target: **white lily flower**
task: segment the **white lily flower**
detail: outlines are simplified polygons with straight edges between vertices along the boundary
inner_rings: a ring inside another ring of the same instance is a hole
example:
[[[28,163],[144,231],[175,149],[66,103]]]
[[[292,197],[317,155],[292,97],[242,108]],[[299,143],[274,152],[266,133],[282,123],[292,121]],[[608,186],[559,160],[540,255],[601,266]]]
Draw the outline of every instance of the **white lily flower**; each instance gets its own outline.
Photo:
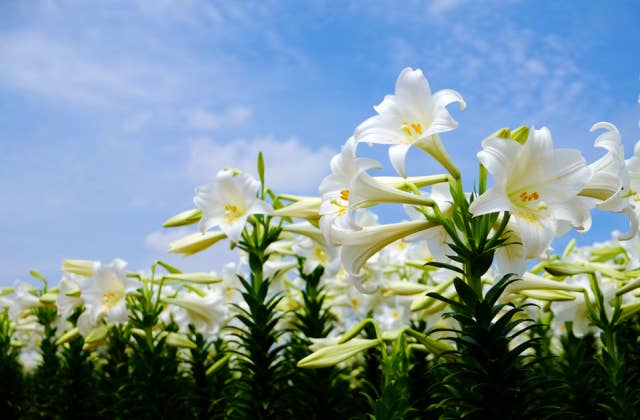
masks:
[[[374,160],[366,158],[359,158],[355,156],[356,142],[352,136],[343,146],[341,152],[331,159],[331,174],[322,180],[319,189],[322,199],[320,210],[320,228],[328,242],[332,243],[336,242],[331,237],[331,226],[336,225],[345,228],[356,228],[349,211],[349,200],[352,182],[358,174],[369,169],[381,167],[380,163]]]
[[[32,293],[33,287],[25,282],[15,281],[13,286],[15,295],[9,309],[9,316],[15,321],[20,318],[25,316],[34,308],[42,306],[41,300]]]
[[[591,169],[586,166],[585,160],[578,150],[570,149],[553,149],[551,134],[546,127],[539,130],[530,130],[529,136],[524,145],[513,140],[491,137],[483,141],[483,150],[477,154],[479,160],[493,176],[496,184],[474,200],[469,209],[474,216],[503,211],[509,211],[511,215],[509,227],[520,240],[522,244],[512,244],[511,247],[522,247],[521,251],[512,252],[508,254],[517,258],[536,258],[544,254],[557,234],[559,225],[564,222],[581,230],[589,229],[591,221],[588,207],[577,194],[582,191],[591,177]]]
[[[397,240],[420,231],[434,227],[439,224],[422,220],[374,226],[355,230],[333,229],[332,235],[338,243],[342,245],[341,256],[342,262],[345,269],[351,276],[357,288],[364,293],[371,293],[375,291],[369,290],[362,287],[361,280],[364,278],[365,274],[360,273],[362,267],[368,259],[389,244]]]
[[[353,180],[351,186],[351,192],[349,196],[349,207],[353,210],[383,203],[396,203],[416,205],[433,206],[434,202],[430,197],[405,192],[384,184],[369,175],[365,172],[360,172]]]
[[[461,110],[465,108],[466,104],[462,97],[458,92],[449,89],[441,90],[432,95],[429,84],[421,69],[405,68],[400,74],[396,82],[395,95],[387,95],[381,103],[373,108],[379,114],[368,119],[357,127],[355,133],[356,142],[387,144],[393,145],[389,148],[389,155],[392,165],[399,175],[406,178],[405,163],[405,157],[412,144],[429,153],[451,172],[458,172],[453,166],[442,144],[438,134],[456,129],[457,124],[445,107],[453,102],[459,102]]]
[[[441,226],[437,226],[431,229],[409,236],[404,240],[411,241],[426,240],[427,244],[432,256],[435,261],[451,263],[452,261],[446,255],[452,252],[448,245],[450,238],[446,230]],[[432,191],[429,197],[435,202],[442,213],[446,217],[451,217],[453,212],[453,200],[448,183],[443,183],[432,186]],[[413,220],[424,220],[425,216],[413,207],[405,204],[404,209],[408,216]]]
[[[183,309],[186,323],[192,323],[199,331],[203,331],[209,334],[214,334],[220,331],[220,330],[227,320],[229,315],[224,293],[221,289],[217,288],[212,290],[203,291],[204,297],[192,292],[183,293],[176,297],[172,298],[164,298],[163,301],[169,304],[177,306]]]
[[[630,179],[624,160],[624,150],[619,131],[612,123],[601,122],[592,126],[590,131],[605,129],[604,133],[600,134],[595,141],[594,146],[604,148],[608,152],[597,161],[589,165],[593,172],[591,179],[579,195],[593,198],[598,202],[594,205],[603,210],[615,212],[622,212],[628,205]]]
[[[217,226],[233,241],[239,241],[249,215],[256,214],[271,214],[273,210],[270,204],[258,198],[257,194],[261,184],[250,175],[230,170],[222,170],[217,173],[215,181],[209,184],[198,187],[194,199],[195,206],[204,212],[199,224],[200,231],[204,233],[211,228]]]
[[[126,323],[129,315],[126,305],[126,296],[142,286],[140,282],[126,276],[126,262],[120,259],[116,259],[106,266],[96,261],[93,270],[93,277],[81,285],[81,295],[87,308],[78,321],[78,326],[81,332],[90,330],[96,327],[100,321],[104,320],[108,323]]]
[[[57,294],[56,301],[57,310],[59,318],[59,330],[63,331],[66,324],[67,318],[72,315],[75,309],[82,306],[85,302],[81,296],[81,285],[87,281],[86,277],[79,276],[72,273],[63,273],[62,277],[59,284],[59,293]]]

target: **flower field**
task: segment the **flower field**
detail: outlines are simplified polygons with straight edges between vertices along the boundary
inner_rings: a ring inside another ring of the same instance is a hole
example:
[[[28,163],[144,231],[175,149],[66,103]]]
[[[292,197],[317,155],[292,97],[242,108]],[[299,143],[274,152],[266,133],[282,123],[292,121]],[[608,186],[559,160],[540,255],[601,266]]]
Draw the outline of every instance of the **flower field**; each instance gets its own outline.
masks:
[[[0,418],[245,419],[407,419],[414,418],[455,419],[638,418],[640,396],[640,245],[637,204],[640,199],[640,147],[626,155],[618,128],[606,121],[593,124],[592,137],[601,157],[589,163],[580,150],[557,148],[547,127],[513,127],[479,135],[476,179],[464,181],[440,134],[457,129],[455,115],[467,107],[462,93],[449,89],[433,91],[422,71],[406,68],[399,74],[394,90],[375,107],[375,114],[361,123],[329,163],[332,172],[318,185],[319,196],[299,196],[271,189],[262,154],[257,154],[256,176],[230,168],[215,173],[210,183],[196,188],[192,208],[184,202],[164,224],[165,229],[192,226],[193,233],[172,243],[168,252],[187,256],[231,247],[238,257],[223,267],[204,267],[202,272],[186,272],[159,259],[150,267],[130,267],[122,258],[107,262],[71,259],[61,261],[61,278],[46,278],[35,269],[30,273],[38,287],[20,281],[0,290]],[[593,212],[619,212],[629,219],[629,230],[588,247],[578,247],[573,239],[562,250],[551,249],[555,238],[591,229]],[[389,163],[398,176],[376,176],[386,164],[357,154],[359,146],[388,147]],[[438,164],[438,173],[408,173],[404,163],[410,150]],[[402,207],[406,217],[389,223],[380,222],[385,207]]]

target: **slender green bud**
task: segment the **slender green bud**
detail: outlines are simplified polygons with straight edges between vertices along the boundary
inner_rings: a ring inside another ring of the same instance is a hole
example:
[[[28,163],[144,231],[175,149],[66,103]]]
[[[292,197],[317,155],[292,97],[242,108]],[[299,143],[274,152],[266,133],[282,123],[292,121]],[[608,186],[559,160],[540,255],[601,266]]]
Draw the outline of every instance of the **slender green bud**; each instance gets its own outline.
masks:
[[[219,231],[211,231],[203,234],[199,233],[192,234],[171,243],[168,252],[181,254],[185,256],[189,256],[205,250],[221,240],[227,237],[227,235]]]
[[[59,346],[72,341],[78,337],[80,336],[80,334],[77,327],[70,330],[65,333],[55,342],[56,346]]]
[[[409,296],[424,293],[430,288],[425,285],[412,282],[408,281],[389,281],[391,282],[386,282],[383,289],[389,290],[392,294],[402,296]]]
[[[334,366],[341,362],[349,359],[366,350],[384,343],[379,339],[365,339],[355,338],[345,343],[328,346],[320,349],[299,361],[297,366],[301,368],[308,368],[313,369]]]
[[[229,360],[231,357],[231,353],[228,353],[219,360],[217,361],[207,369],[206,373],[207,377],[213,374],[219,370],[225,365],[226,365]]]
[[[39,299],[42,304],[49,305],[55,304],[58,295],[55,293],[46,293],[39,298]]]
[[[528,139],[530,130],[528,126],[521,126],[511,132],[511,139],[512,139],[524,145]]]
[[[93,275],[93,271],[94,261],[87,260],[83,260],[65,259],[62,263],[61,271],[76,274],[86,277],[90,277]]]
[[[167,334],[165,343],[170,346],[174,347],[194,349],[197,348],[197,345],[183,335],[175,332],[171,332]]]
[[[202,284],[208,284],[221,282],[222,278],[214,276],[210,274],[206,273],[183,273],[179,274],[168,274],[162,277],[166,280],[171,280],[188,282]]]
[[[198,209],[190,209],[192,210],[187,210],[180,213],[171,217],[164,222],[162,226],[166,228],[176,227],[190,225],[198,222],[201,218],[203,214],[202,210]]]
[[[319,211],[321,203],[321,199],[318,197],[304,197],[290,205],[276,209],[273,213],[274,216],[285,217],[291,217],[309,220],[312,221],[316,221],[320,219]]]
[[[97,327],[90,331],[85,340],[85,344],[89,344],[89,345],[97,343],[101,343],[107,336],[110,330],[113,326],[113,324],[106,324]]]

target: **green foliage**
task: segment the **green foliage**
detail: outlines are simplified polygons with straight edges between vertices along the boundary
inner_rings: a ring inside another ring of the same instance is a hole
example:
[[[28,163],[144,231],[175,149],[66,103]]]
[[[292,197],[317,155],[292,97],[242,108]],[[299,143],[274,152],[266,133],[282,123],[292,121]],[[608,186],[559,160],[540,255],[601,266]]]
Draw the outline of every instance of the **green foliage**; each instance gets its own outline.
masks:
[[[14,333],[12,329],[10,319],[5,311],[0,314],[0,418],[7,419],[18,418],[22,410],[24,401],[24,382],[22,368],[18,359],[19,353],[19,349],[11,345],[11,343]]]
[[[233,350],[237,357],[232,369],[237,377],[228,383],[235,390],[227,408],[227,415],[232,418],[268,419],[287,416],[288,412],[285,402],[284,395],[289,391],[288,372],[283,361],[284,344],[277,343],[286,330],[275,328],[283,315],[276,308],[282,297],[269,291],[271,280],[263,275],[264,265],[268,258],[267,247],[278,239],[281,231],[279,226],[271,226],[269,217],[258,216],[256,218],[256,225],[250,234],[246,229],[238,246],[247,252],[250,270],[249,279],[239,276],[242,287],[242,296],[246,306],[237,305],[238,314],[236,318],[240,325],[231,327],[233,340],[237,350]]]
[[[534,349],[538,338],[530,338],[525,335],[535,324],[523,314],[523,307],[498,302],[506,287],[517,279],[506,275],[495,284],[480,298],[468,284],[458,278],[454,282],[460,301],[454,301],[434,293],[428,295],[449,303],[452,311],[446,315],[458,321],[460,328],[452,330],[457,334],[453,340],[457,347],[454,361],[439,363],[438,369],[444,369],[443,382],[434,388],[439,400],[435,408],[441,409],[443,418],[484,418],[518,419],[540,416],[545,407],[533,400],[534,392],[541,380],[530,367],[538,360],[533,356],[526,356],[522,354]]]
[[[324,288],[320,285],[324,270],[323,266],[318,266],[310,273],[304,273],[304,259],[298,258],[298,272],[305,285],[302,291],[302,297],[303,303],[300,309],[294,313],[292,322],[295,330],[291,335],[291,341],[286,354],[291,371],[290,376],[293,387],[287,397],[289,406],[292,410],[293,418],[315,419],[338,418],[347,418],[357,413],[349,388],[349,384],[346,379],[348,371],[335,367],[331,367],[319,369],[298,369],[295,363],[311,353],[308,346],[312,344],[310,339],[327,337],[334,327],[335,317],[325,305],[325,299]]]

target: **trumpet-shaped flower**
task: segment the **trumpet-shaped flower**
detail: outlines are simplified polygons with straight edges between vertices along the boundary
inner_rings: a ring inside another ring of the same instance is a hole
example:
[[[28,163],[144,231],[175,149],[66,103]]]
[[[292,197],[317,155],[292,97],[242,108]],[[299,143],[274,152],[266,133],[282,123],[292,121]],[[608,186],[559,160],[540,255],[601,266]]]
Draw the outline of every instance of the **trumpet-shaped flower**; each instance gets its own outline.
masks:
[[[352,136],[343,146],[341,152],[331,159],[331,174],[324,178],[320,185],[319,190],[322,197],[322,203],[320,209],[320,227],[328,242],[335,243],[331,236],[331,228],[334,224],[346,228],[355,228],[349,209],[349,199],[353,180],[360,173],[373,168],[379,168],[380,164],[374,160],[366,158],[359,158],[355,156],[356,142]]]
[[[126,276],[126,262],[120,259],[116,259],[107,266],[96,261],[93,270],[93,277],[81,285],[81,296],[84,301],[86,309],[78,321],[78,326],[82,333],[89,331],[97,325],[101,319],[109,323],[125,323],[128,319],[128,311],[126,305],[126,296],[141,286],[140,282]]]
[[[576,195],[585,188],[591,176],[591,170],[578,150],[564,149],[553,149],[551,134],[546,127],[539,130],[531,130],[528,138],[524,145],[514,140],[491,137],[483,141],[483,150],[478,153],[479,160],[493,176],[495,185],[473,201],[469,209],[474,216],[495,212],[509,211],[511,215],[510,226],[513,232],[520,240],[522,245],[516,244],[510,246],[518,248],[522,246],[522,250],[510,254],[522,258],[536,258],[545,253],[563,222],[582,230],[590,226],[590,218],[588,206]]]
[[[233,241],[239,241],[249,215],[256,214],[269,214],[273,212],[271,205],[258,198],[257,194],[261,184],[249,175],[230,170],[222,170],[217,173],[215,181],[197,188],[194,203],[203,213],[199,223],[200,231],[204,233],[211,228],[217,226]]]
[[[395,95],[387,95],[381,103],[374,108],[378,115],[371,117],[357,127],[354,135],[357,142],[390,144],[389,155],[392,165],[399,175],[406,177],[405,164],[405,157],[410,147],[414,145],[428,152],[448,169],[452,170],[448,156],[438,136],[439,133],[450,131],[458,126],[445,107],[453,102],[458,102],[463,110],[466,105],[462,97],[458,92],[449,89],[441,90],[432,94],[429,84],[422,71],[405,68],[400,74],[396,82]]]
[[[365,262],[384,247],[397,240],[407,236],[439,225],[438,223],[421,220],[368,227],[357,230],[333,229],[332,235],[342,247],[341,256],[342,262],[345,269],[351,276],[354,281],[355,286],[364,293],[371,293],[375,291],[364,288],[361,282],[364,278],[365,274],[361,273],[361,269]]]
[[[224,292],[220,289],[215,289],[205,292],[203,290],[204,297],[192,292],[183,293],[176,297],[163,299],[166,303],[177,306],[183,309],[184,321],[193,324],[196,328],[209,334],[217,333],[228,319],[228,312]]]

